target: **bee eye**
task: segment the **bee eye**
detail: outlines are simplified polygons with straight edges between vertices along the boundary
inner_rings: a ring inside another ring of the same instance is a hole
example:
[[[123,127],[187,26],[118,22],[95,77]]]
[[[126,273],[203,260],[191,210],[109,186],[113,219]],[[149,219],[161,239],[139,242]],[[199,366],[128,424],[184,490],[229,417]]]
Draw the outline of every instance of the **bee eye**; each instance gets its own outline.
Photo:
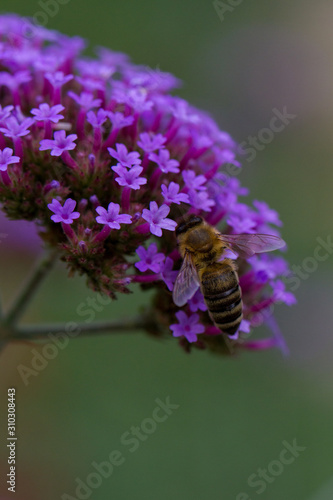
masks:
[[[203,221],[204,220],[200,217],[198,216],[194,216],[190,219],[189,223],[191,228],[192,227],[193,227],[197,225],[202,223]]]
[[[186,232],[188,228],[186,223],[184,222],[183,222],[179,224],[178,225],[176,229],[176,236],[177,236],[182,233]]]
[[[184,233],[190,229],[202,223],[203,221],[202,217],[192,215],[188,218],[187,218],[179,223],[176,229],[176,237],[180,234]]]

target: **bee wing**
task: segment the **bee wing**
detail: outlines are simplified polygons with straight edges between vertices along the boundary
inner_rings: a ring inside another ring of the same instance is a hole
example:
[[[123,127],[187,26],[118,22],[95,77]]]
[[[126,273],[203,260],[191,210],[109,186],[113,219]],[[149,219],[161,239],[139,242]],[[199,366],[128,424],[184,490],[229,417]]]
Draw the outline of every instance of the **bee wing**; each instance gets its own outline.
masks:
[[[200,284],[197,272],[191,256],[188,252],[186,252],[182,265],[175,282],[173,290],[173,299],[174,303],[178,306],[183,306],[186,302],[192,298],[198,288],[199,288]]]
[[[234,249],[240,256],[245,258],[254,255],[255,253],[259,253],[271,251],[284,247],[286,244],[282,239],[274,235],[262,234],[250,234],[228,235],[223,235],[221,234],[219,238],[220,239],[227,244],[230,249]]]

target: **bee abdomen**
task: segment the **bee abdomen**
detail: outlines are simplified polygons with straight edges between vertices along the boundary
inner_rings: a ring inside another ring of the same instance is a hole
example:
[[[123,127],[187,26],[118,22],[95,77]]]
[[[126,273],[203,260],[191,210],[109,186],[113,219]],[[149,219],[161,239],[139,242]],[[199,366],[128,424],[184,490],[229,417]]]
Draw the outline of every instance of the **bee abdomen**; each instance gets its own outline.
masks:
[[[217,312],[221,311],[221,307],[224,310],[230,310],[233,308],[233,304],[240,298],[240,293],[239,286],[238,284],[231,289],[219,293],[209,294],[204,295],[208,307],[211,312]]]
[[[232,336],[237,330],[241,322],[243,316],[242,311],[242,306],[241,291],[238,282],[237,273],[231,268],[229,270],[218,274],[215,270],[203,273],[202,280],[202,290],[210,314],[215,324],[219,328],[225,333]]]

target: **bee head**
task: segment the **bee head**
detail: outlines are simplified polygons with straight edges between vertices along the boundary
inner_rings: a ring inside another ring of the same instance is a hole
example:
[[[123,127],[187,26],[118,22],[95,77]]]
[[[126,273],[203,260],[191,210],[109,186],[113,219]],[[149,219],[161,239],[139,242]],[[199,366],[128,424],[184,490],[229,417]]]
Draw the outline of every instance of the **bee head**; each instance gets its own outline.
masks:
[[[201,224],[203,221],[203,219],[196,215],[192,214],[181,218],[179,222],[178,223],[176,230],[176,236],[178,236],[183,233],[187,232],[189,229]]]

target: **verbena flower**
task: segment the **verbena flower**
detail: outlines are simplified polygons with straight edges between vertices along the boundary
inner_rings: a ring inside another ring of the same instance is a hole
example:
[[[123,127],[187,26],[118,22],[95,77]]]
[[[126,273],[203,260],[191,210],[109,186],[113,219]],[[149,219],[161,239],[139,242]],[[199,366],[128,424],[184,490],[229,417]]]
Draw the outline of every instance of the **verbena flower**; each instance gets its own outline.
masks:
[[[53,123],[57,123],[62,119],[65,117],[59,113],[64,110],[64,106],[60,105],[61,104],[50,107],[48,103],[43,103],[39,105],[39,108],[35,108],[31,109],[31,114],[35,115],[35,120],[38,121],[52,121]]]
[[[150,270],[156,273],[160,273],[161,264],[165,259],[165,254],[158,252],[158,248],[155,243],[151,243],[146,250],[143,246],[139,246],[136,251],[136,252],[140,259],[140,261],[135,263],[135,267],[142,272],[147,272],[145,271]]]
[[[125,186],[130,188],[134,190],[138,190],[143,185],[147,183],[147,179],[144,177],[140,177],[141,171],[142,173],[143,168],[139,166],[134,166],[129,170],[125,167],[119,164],[116,166],[112,167],[112,170],[118,174],[118,177],[115,177],[115,181],[121,186]]]
[[[164,282],[169,290],[172,291],[174,283],[178,274],[178,272],[173,269],[174,265],[174,261],[170,257],[166,257],[165,262],[162,263],[160,270],[161,277]]]
[[[75,200],[68,198],[62,207],[61,203],[57,200],[53,198],[52,203],[48,204],[48,209],[55,213],[50,218],[55,222],[63,222],[66,224],[72,224],[74,220],[80,217],[80,213],[74,211],[76,204]]]
[[[160,169],[163,173],[178,173],[179,171],[179,163],[178,161],[174,159],[170,159],[170,152],[166,149],[160,149],[159,153],[158,154],[154,153],[149,154],[149,159],[158,165]]]
[[[170,213],[170,208],[164,204],[159,208],[155,201],[151,201],[148,209],[143,209],[142,214],[142,218],[146,220],[149,224],[149,228],[151,233],[157,236],[162,237],[162,229],[166,229],[170,231],[174,231],[177,225],[177,223],[171,219],[166,217]]]
[[[100,224],[104,224],[108,226],[112,229],[120,229],[120,224],[131,224],[132,220],[131,216],[127,214],[119,214],[120,209],[120,205],[112,202],[108,206],[107,210],[100,206],[95,209],[99,215],[95,220]]]
[[[194,314],[187,316],[185,312],[179,311],[176,315],[178,322],[177,324],[172,324],[170,327],[173,332],[173,336],[176,337],[184,336],[189,342],[197,342],[197,335],[204,332],[204,326],[199,323],[199,314]]]
[[[170,205],[173,203],[178,204],[178,205],[182,203],[189,203],[189,196],[185,193],[178,192],[180,191],[180,185],[174,182],[172,182],[167,186],[163,184],[162,185],[161,187],[162,195],[166,204]]]
[[[159,150],[164,147],[164,145],[166,141],[166,137],[165,137],[161,134],[150,134],[146,132],[140,134],[140,139],[141,140],[137,141],[137,144],[141,149],[147,153],[150,153],[156,150]]]
[[[65,75],[62,71],[56,71],[52,72],[45,72],[45,77],[50,83],[54,88],[59,88],[61,87],[71,80],[72,80],[73,76],[73,75],[69,74]]]
[[[207,311],[207,306],[204,300],[204,298],[200,290],[200,288],[189,301],[188,304],[189,308],[191,312],[195,312],[199,310],[203,311]]]
[[[263,341],[246,339],[254,328],[270,319],[272,308],[276,303],[292,304],[295,300],[281,279],[289,272],[285,260],[279,255],[256,255],[246,260],[237,258],[244,308],[244,318],[236,336],[229,343],[212,323],[200,290],[180,311],[173,302],[171,293],[181,262],[176,243],[175,231],[177,218],[187,212],[198,214],[225,233],[266,233],[278,235],[279,215],[264,202],[256,200],[252,206],[239,200],[249,192],[237,179],[226,175],[225,168],[228,163],[238,167],[235,143],[226,132],[222,132],[210,116],[170,92],[180,83],[172,75],[132,64],[127,55],[100,48],[95,59],[83,56],[84,41],[77,37],[71,38],[46,29],[38,29],[28,20],[12,15],[0,16],[1,49],[0,54],[0,200],[3,210],[10,219],[36,221],[45,246],[57,248],[70,271],[86,275],[88,284],[95,290],[111,296],[130,291],[129,282],[140,282],[144,288],[155,288],[156,294],[150,313],[161,328],[156,334],[174,334],[186,350],[193,346],[229,352],[228,344],[233,342],[233,349],[246,346],[255,349],[283,345],[277,326],[270,322],[275,336]]]
[[[20,162],[20,158],[16,156],[13,155],[13,150],[10,148],[4,148],[4,150],[0,151],[0,171],[7,171],[7,167],[12,164]]]
[[[4,133],[4,136],[12,139],[25,136],[29,134],[29,127],[33,124],[34,120],[31,118],[27,118],[20,122],[18,120],[15,116],[9,116],[5,121],[5,125],[2,127],[0,127],[0,132]]]
[[[109,154],[118,161],[121,165],[121,166],[130,168],[135,165],[140,165],[141,161],[139,153],[135,152],[129,152],[127,151],[127,147],[123,144],[116,144],[116,151],[112,148],[108,148]]]

